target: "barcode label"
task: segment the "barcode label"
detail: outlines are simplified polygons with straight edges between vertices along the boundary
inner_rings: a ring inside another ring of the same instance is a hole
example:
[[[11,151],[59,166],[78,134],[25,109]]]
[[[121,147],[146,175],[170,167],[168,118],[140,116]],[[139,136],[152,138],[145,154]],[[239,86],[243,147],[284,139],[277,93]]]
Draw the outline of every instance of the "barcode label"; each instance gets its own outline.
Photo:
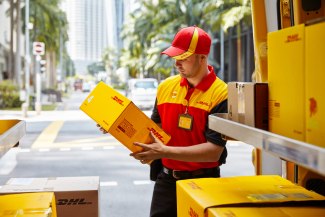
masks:
[[[299,199],[304,200],[302,199],[307,199],[311,198],[310,196],[303,193],[295,193],[287,194],[275,193],[273,194],[252,194],[248,195],[248,198],[253,201],[272,201],[276,200],[291,199]]]

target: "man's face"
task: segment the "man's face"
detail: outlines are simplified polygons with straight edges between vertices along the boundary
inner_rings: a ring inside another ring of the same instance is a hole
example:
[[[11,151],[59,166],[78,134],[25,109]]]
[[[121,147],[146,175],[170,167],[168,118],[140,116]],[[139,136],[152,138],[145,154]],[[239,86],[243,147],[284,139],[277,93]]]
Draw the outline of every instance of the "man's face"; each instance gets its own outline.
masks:
[[[183,60],[175,60],[175,66],[178,72],[180,73],[181,77],[188,78],[193,78],[199,75],[201,66],[200,55],[194,54]]]

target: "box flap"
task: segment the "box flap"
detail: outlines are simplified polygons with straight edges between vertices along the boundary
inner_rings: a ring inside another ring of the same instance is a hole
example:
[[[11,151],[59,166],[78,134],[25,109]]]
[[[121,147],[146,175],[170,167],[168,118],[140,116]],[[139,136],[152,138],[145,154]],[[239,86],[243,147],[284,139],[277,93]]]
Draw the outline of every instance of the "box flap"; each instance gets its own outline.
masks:
[[[0,194],[8,193],[29,192],[54,191],[52,192],[67,191],[93,191],[91,190],[97,191],[99,188],[99,176],[85,176],[83,177],[65,177],[43,178],[11,178],[0,190]]]
[[[99,188],[99,177],[94,176],[92,177],[58,177],[54,179],[49,179],[46,184],[44,188],[44,190],[51,190],[51,188],[54,192],[71,191],[97,191]]]
[[[47,182],[47,178],[11,178],[5,185],[0,188],[0,194],[9,193],[28,192],[38,192],[43,191],[44,188]]]

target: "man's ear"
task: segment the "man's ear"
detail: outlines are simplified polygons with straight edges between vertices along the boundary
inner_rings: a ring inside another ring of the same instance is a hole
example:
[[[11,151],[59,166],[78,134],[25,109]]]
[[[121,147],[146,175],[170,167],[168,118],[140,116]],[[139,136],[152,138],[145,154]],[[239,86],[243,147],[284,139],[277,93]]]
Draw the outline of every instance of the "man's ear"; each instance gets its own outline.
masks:
[[[200,61],[202,62],[207,60],[207,56],[205,55],[200,55]]]

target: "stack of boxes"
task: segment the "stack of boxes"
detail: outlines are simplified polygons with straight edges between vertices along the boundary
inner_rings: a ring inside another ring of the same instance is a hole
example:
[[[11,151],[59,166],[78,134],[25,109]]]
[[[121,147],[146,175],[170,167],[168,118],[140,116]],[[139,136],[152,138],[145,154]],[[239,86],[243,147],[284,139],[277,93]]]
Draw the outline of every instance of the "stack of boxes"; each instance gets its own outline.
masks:
[[[56,212],[58,217],[70,217],[74,216],[83,217],[99,217],[99,177],[92,176],[84,177],[73,177],[39,178],[11,178],[0,190],[0,198],[14,198],[13,201],[20,198],[26,198],[26,200],[31,201],[27,204],[33,204],[31,199],[23,196],[27,193],[41,193],[50,192],[54,193],[55,199],[52,204],[52,208],[56,206]],[[19,207],[24,208],[23,203],[20,207],[19,202],[15,202],[16,206]],[[35,198],[35,205],[39,204]],[[43,203],[39,203],[42,207],[44,207]],[[48,195],[47,195],[42,197],[48,198]],[[2,208],[0,199],[0,209]],[[44,204],[47,200],[43,200]],[[56,217],[56,215],[52,215],[52,217]],[[44,194],[38,194],[42,196]]]
[[[325,133],[325,91],[322,90],[323,81],[325,77],[324,73],[325,65],[325,45],[324,41],[325,35],[325,22],[307,25],[302,24],[274,32],[268,33],[268,58],[269,66],[268,70],[269,76],[269,131],[298,140],[306,142],[316,146],[325,147],[325,140],[322,138]]]

